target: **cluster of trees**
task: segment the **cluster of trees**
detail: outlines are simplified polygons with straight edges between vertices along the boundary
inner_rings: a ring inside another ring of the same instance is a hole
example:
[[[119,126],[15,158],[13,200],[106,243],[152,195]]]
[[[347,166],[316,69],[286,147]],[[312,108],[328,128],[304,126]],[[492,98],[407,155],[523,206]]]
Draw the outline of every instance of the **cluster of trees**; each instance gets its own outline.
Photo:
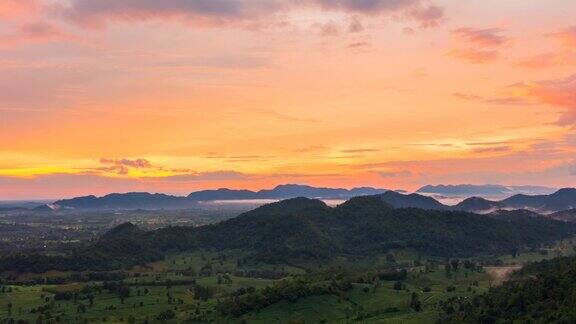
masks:
[[[484,295],[477,296],[471,299],[453,298],[440,305],[442,310],[441,323],[494,323],[498,322],[533,323],[574,323],[576,316],[576,257],[563,257],[540,262],[529,265],[512,275],[511,279],[500,286],[492,288]]]
[[[295,302],[299,299],[311,296],[330,294],[341,295],[342,293],[352,289],[352,282],[345,278],[335,276],[330,280],[326,281],[319,277],[311,278],[296,278],[279,281],[270,286],[260,290],[256,290],[252,288],[239,290],[232,296],[220,301],[217,306],[217,311],[224,316],[232,316],[237,317],[252,311],[257,311],[276,303],[283,301]]]

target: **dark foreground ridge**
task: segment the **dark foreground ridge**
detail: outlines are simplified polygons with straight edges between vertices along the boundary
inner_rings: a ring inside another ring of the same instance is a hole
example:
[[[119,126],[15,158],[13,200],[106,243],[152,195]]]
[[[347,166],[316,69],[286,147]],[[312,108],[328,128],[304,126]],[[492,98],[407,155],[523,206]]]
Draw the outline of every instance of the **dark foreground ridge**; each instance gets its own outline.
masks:
[[[204,249],[219,251],[235,249],[246,251],[253,260],[269,262],[293,262],[309,260],[326,260],[342,255],[371,256],[385,253],[393,249],[412,249],[425,255],[440,257],[462,257],[503,254],[519,249],[535,247],[565,238],[576,233],[576,224],[562,222],[535,215],[498,218],[456,211],[429,210],[412,208],[394,208],[383,199],[389,196],[375,195],[354,198],[335,208],[329,207],[321,201],[307,198],[297,198],[266,205],[221,223],[199,227],[171,227],[146,232],[129,223],[118,226],[87,247],[71,251],[67,256],[36,256],[32,258],[21,255],[12,255],[0,261],[0,271],[10,270],[40,272],[48,270],[111,270],[159,260],[168,252],[189,251]]]

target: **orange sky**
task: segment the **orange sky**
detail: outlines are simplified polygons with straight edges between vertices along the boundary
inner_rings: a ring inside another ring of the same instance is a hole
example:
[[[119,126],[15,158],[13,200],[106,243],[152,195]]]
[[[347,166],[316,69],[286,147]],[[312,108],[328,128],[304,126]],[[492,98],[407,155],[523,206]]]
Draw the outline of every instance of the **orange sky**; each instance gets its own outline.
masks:
[[[181,194],[200,189],[224,187],[258,189],[288,182],[341,187],[368,186],[413,190],[424,184],[455,183],[573,186],[576,179],[576,44],[575,1],[566,0],[333,0],[0,0],[0,200],[62,197],[138,190]]]

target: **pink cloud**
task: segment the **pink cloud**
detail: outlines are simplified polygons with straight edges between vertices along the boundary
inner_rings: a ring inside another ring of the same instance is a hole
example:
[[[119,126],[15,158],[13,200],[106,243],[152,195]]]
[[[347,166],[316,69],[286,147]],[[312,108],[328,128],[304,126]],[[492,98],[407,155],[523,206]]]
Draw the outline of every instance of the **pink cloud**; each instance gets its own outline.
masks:
[[[460,99],[465,100],[473,101],[478,100],[483,100],[483,97],[478,95],[461,93],[453,93],[453,96]]]
[[[499,48],[507,44],[510,40],[506,37],[501,35],[502,30],[497,28],[479,29],[467,28],[460,28],[452,31],[453,36],[466,47],[453,49],[448,53],[453,57],[475,64],[483,64],[495,61],[500,57]]]
[[[0,3],[0,17],[11,17],[29,14],[36,11],[38,8],[38,3],[34,0],[2,0]]]
[[[100,27],[111,21],[144,21],[157,19],[185,21],[190,24],[204,26],[220,26],[231,23],[248,22],[252,23],[256,20],[265,19],[274,19],[275,15],[305,8],[316,8],[329,11],[338,11],[358,15],[375,15],[408,11],[413,18],[421,22],[422,26],[430,27],[437,24],[443,16],[443,8],[432,6],[421,8],[424,0],[305,0],[297,1],[263,0],[166,0],[162,1],[154,0],[72,0],[69,5],[54,6],[54,11],[84,26]]]
[[[498,47],[506,44],[510,40],[506,37],[501,35],[502,31],[501,29],[493,28],[485,29],[463,28],[458,28],[460,29],[453,30],[452,33],[455,37],[464,42],[470,45],[480,47]]]
[[[569,52],[553,53],[546,53],[537,55],[530,57],[525,58],[516,63],[517,66],[525,68],[540,69],[552,67],[572,64],[576,64],[576,53]]]
[[[515,84],[511,86],[512,91],[518,93],[526,98],[536,100],[544,104],[563,109],[563,114],[558,122],[561,125],[567,126],[576,124],[576,74],[563,79],[551,80]]]
[[[437,27],[441,25],[445,20],[445,11],[443,7],[435,6],[431,6],[427,7],[421,8],[416,8],[408,12],[409,16],[418,22],[420,28],[426,28]]]
[[[450,56],[475,64],[483,64],[495,61],[499,59],[500,55],[498,51],[494,50],[486,50],[471,48],[465,49],[455,49],[450,51],[449,54]]]
[[[58,26],[48,22],[38,21],[38,22],[23,24],[18,27],[10,34],[0,36],[1,46],[11,46],[26,43],[47,42],[61,40],[71,40],[76,39],[76,37],[63,30]]]
[[[561,30],[558,32],[549,34],[548,36],[555,38],[561,42],[565,47],[572,48],[576,48],[576,25],[574,25]]]

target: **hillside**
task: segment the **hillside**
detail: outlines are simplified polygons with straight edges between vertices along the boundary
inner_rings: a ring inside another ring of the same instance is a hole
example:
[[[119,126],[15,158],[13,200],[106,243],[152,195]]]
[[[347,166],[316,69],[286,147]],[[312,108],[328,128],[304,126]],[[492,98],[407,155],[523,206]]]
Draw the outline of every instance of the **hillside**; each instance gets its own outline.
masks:
[[[199,227],[170,227],[148,232],[141,231],[131,224],[121,225],[103,236],[96,243],[71,253],[68,257],[46,258],[31,264],[29,259],[16,256],[1,261],[0,269],[23,269],[35,271],[42,269],[112,269],[160,259],[167,252],[207,249],[219,251],[237,249],[245,251],[252,259],[269,262],[294,262],[310,260],[325,260],[340,255],[353,255],[357,257],[367,257],[386,253],[393,249],[410,249],[426,255],[438,257],[466,257],[483,254],[504,254],[516,249],[535,247],[561,239],[576,233],[576,225],[564,223],[541,217],[513,217],[501,219],[463,212],[430,210],[407,208],[396,209],[383,201],[381,195],[354,198],[335,208],[329,207],[319,200],[297,198],[266,205],[227,221],[216,224]]]
[[[557,220],[568,222],[576,222],[576,209],[568,209],[570,210],[561,211],[548,215],[551,218]]]
[[[487,294],[475,297],[472,301],[458,300],[453,300],[443,305],[443,323],[494,323],[498,322],[515,323],[573,323],[576,318],[576,257],[563,257],[532,264],[513,274],[512,278],[501,286],[491,289]]]
[[[220,249],[245,249],[251,251],[256,258],[271,260],[319,258],[345,254],[367,256],[385,252],[397,248],[409,248],[432,256],[470,256],[482,253],[490,254],[507,253],[514,247],[532,246],[551,241],[574,232],[576,226],[570,226],[540,217],[534,218],[517,218],[510,220],[499,220],[479,215],[452,211],[440,211],[409,208],[394,209],[379,196],[354,198],[335,208],[330,208],[320,201],[300,198],[263,206],[229,221],[192,230],[171,228],[158,230],[149,234],[163,249],[213,248]],[[181,239],[176,241],[175,235]]]

